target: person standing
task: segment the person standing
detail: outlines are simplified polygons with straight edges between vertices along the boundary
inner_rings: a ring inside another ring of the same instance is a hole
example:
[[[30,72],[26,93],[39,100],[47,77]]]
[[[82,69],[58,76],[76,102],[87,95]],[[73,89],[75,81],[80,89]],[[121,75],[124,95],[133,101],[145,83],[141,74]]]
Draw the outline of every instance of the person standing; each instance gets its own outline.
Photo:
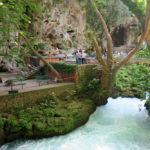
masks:
[[[82,53],[82,64],[86,64],[86,54],[83,50]]]
[[[79,64],[80,58],[80,54],[78,49],[76,52],[76,64]]]

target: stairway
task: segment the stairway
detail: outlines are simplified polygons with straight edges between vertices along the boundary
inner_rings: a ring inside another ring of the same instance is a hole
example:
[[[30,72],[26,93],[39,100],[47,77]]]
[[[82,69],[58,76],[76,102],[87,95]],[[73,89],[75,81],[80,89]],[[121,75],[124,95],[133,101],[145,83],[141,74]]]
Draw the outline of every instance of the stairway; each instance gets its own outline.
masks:
[[[41,70],[41,68],[45,67],[44,66],[40,66],[38,67],[32,68],[32,70],[28,71],[20,71],[19,75],[20,74],[22,76],[23,80],[31,79],[33,76]]]

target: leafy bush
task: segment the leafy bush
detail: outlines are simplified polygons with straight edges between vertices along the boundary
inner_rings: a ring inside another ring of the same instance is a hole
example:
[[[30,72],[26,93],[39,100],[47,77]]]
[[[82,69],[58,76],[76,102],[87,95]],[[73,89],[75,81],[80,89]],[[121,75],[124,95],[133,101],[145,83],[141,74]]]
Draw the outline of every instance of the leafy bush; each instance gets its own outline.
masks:
[[[21,127],[25,128],[29,130],[33,129],[32,128],[32,123],[28,122],[30,121],[24,120],[22,121],[21,122]]]
[[[119,90],[123,90],[121,89],[126,88],[128,87],[132,89],[134,89],[134,87],[138,88],[142,90],[149,91],[150,89],[150,70],[146,64],[130,64],[132,65],[128,65],[122,68],[118,73],[116,77],[116,88]]]
[[[145,58],[150,58],[150,51],[146,45],[145,47],[144,47],[141,49],[136,53],[136,57]]]
[[[44,123],[38,122],[34,122],[33,125],[35,128],[41,130],[39,131],[43,131],[45,129],[46,125]]]
[[[76,67],[76,65],[63,63],[51,62],[50,63],[58,72],[69,73],[67,74],[72,73],[75,71]]]
[[[42,97],[41,101],[38,102],[40,105],[46,108],[49,107],[56,107],[57,103],[58,105],[58,100],[59,100],[55,93],[53,91],[50,95],[44,96]]]
[[[18,116],[20,119],[24,119],[28,121],[31,121],[33,117],[31,113],[30,112],[26,112],[22,110],[23,111],[19,111]]]
[[[87,91],[94,91],[99,89],[100,87],[100,83],[99,79],[94,78],[88,82],[86,86],[85,84],[84,90]]]
[[[46,109],[44,109],[43,112],[44,116],[49,117],[53,117],[55,113],[55,110],[50,108]]]
[[[8,130],[16,126],[18,126],[18,122],[15,118],[11,117],[7,119],[6,124],[6,130]]]
[[[72,129],[73,129],[74,125],[74,118],[70,117],[67,119],[67,122],[65,126],[66,130],[68,131]]]

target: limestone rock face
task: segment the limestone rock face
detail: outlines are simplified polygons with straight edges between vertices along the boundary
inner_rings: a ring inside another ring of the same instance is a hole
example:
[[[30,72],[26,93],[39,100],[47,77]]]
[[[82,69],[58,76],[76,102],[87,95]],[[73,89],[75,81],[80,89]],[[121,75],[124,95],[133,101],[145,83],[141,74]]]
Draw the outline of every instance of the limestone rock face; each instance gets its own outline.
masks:
[[[127,45],[127,46],[131,46],[133,44],[137,44],[138,41],[141,34],[141,25],[140,23],[135,16],[127,18],[123,21],[125,22],[123,22],[113,30],[112,35],[114,41],[116,46]]]
[[[87,1],[71,0],[42,0],[41,3],[43,5],[43,9],[40,17],[36,18],[33,19],[32,25],[34,34],[37,35],[39,44],[40,43],[44,43],[48,45],[47,50],[52,50],[52,49],[56,50],[57,48],[63,50],[74,50],[78,48],[87,49],[89,45],[85,36],[85,33],[88,26],[89,28],[88,20],[87,11]],[[113,24],[110,30],[112,36],[116,46],[125,45],[129,45],[136,44],[139,38],[138,38],[141,32],[141,26],[139,22],[136,17],[132,15],[131,17],[127,15],[129,10],[126,10],[125,14],[118,21],[117,25],[113,26]],[[105,46],[106,41],[104,39],[103,45]],[[123,7],[119,2],[120,7]],[[93,24],[95,23],[94,21]]]
[[[38,38],[41,43],[45,43],[45,42],[53,48],[66,49],[64,50],[70,49],[81,48],[85,48],[86,44],[86,39],[84,33],[86,25],[86,10],[83,8],[85,4],[83,3],[79,3],[79,1],[77,0],[65,0],[59,3],[54,2],[56,1],[48,0],[43,0],[42,2],[44,6],[44,12],[42,18],[38,19],[34,19],[33,24],[34,33],[38,35]]]

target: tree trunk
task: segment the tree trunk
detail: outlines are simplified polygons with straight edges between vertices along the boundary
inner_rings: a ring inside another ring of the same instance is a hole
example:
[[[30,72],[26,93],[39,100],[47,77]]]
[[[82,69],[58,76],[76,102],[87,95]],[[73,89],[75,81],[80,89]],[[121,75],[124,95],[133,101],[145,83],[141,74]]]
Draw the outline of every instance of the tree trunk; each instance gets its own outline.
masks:
[[[32,46],[28,40],[25,36],[21,34],[21,35],[24,39],[27,44],[30,48],[33,53],[47,66],[56,76],[57,77],[59,82],[63,82],[59,74],[54,68],[53,66],[46,61],[45,60]]]
[[[114,64],[113,58],[112,45],[112,39],[107,27],[106,23],[103,17],[97,8],[93,1],[94,0],[91,0],[91,2],[99,18],[99,19],[102,23],[104,30],[105,33],[107,38],[107,64],[105,61],[102,57],[102,55],[100,51],[101,50],[99,46],[98,47],[98,42],[94,39],[92,35],[89,35],[89,37],[92,41],[93,42],[93,46],[96,50],[97,59],[100,64],[101,64],[102,68],[101,85],[102,88],[100,89],[102,90],[100,96],[102,99],[103,104],[107,103],[107,99],[111,93],[112,91],[113,86],[115,81],[115,77],[117,72],[123,65],[127,63],[130,58],[138,51],[142,44],[145,39],[149,36],[150,36],[150,6],[150,0],[147,0],[147,20],[145,30],[143,35],[142,35],[140,40],[136,48],[131,51],[129,55],[122,60],[122,61],[117,64]],[[100,100],[101,102],[101,99]],[[100,105],[100,102],[99,103]]]
[[[145,22],[146,20],[145,26],[145,30],[147,28],[147,24],[149,19],[150,13],[150,0],[147,0],[147,4],[146,15],[146,19]],[[146,42],[149,49],[150,51],[150,33],[149,33],[146,39]]]
[[[102,15],[97,8],[93,1],[94,0],[91,0],[91,2],[97,15],[98,15],[99,19],[102,23],[104,29],[105,35],[106,33],[107,43],[107,61],[108,69],[110,69],[111,70],[113,65],[113,61],[114,63],[113,59],[112,44],[112,39],[107,26],[105,21]]]

